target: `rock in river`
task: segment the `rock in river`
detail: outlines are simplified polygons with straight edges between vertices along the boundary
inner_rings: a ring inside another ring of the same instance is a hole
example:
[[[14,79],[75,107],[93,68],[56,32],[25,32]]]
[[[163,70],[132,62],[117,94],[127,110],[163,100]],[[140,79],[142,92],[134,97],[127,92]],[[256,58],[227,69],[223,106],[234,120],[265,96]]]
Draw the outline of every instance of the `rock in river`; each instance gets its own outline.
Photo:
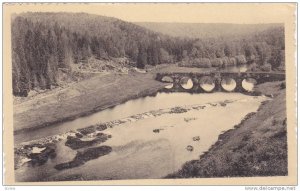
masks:
[[[96,127],[92,125],[92,126],[87,127],[79,129],[77,131],[84,135],[86,135],[92,133],[96,131]]]
[[[185,148],[189,151],[193,151],[193,146],[189,145]]]
[[[184,108],[180,107],[175,107],[170,109],[172,110],[168,113],[183,113],[188,112],[188,110]]]
[[[200,141],[200,136],[195,136],[194,138],[193,136],[193,141]]]
[[[56,156],[55,148],[56,148],[55,144],[47,144],[44,149],[39,152],[34,152],[30,153],[28,157],[31,159],[30,162],[33,166],[39,165],[38,166],[45,164],[47,162],[48,158],[55,158]]]
[[[223,107],[225,107],[227,104],[223,102],[222,102],[219,104]]]
[[[162,130],[164,129],[154,129],[153,131],[154,133],[158,133]]]
[[[109,135],[102,133],[98,133],[94,139],[93,140],[83,141],[80,138],[76,137],[68,136],[65,145],[73,149],[73,150],[82,148],[87,147],[93,146],[93,145],[105,142],[108,138],[111,138],[111,135]]]
[[[59,164],[54,167],[55,169],[60,170],[72,168],[77,167],[82,165],[86,162],[90,160],[92,160],[102,156],[106,155],[112,151],[112,148],[108,146],[101,146],[99,147],[89,148],[81,152],[78,152],[74,159],[72,161],[65,163],[63,163]]]

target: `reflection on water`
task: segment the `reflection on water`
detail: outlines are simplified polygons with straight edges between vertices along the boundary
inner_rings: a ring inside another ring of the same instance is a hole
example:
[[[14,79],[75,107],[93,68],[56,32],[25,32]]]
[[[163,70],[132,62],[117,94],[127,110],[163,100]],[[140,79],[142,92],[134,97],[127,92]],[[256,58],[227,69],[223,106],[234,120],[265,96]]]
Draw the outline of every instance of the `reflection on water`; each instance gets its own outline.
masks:
[[[180,169],[183,164],[187,161],[198,159],[200,154],[208,150],[211,145],[216,142],[220,133],[232,128],[249,112],[255,112],[258,108],[261,102],[266,99],[263,97],[253,97],[237,93],[219,93],[210,94],[166,93],[160,93],[155,97],[149,97],[137,99],[120,105],[112,109],[103,111],[87,117],[77,119],[77,127],[72,126],[72,129],[85,127],[93,121],[101,122],[130,116],[132,114],[137,114],[155,110],[159,111],[164,108],[183,107],[191,108],[184,112],[174,113],[170,113],[154,116],[147,115],[147,117],[118,125],[103,131],[103,133],[112,135],[112,139],[100,144],[112,147],[112,152],[105,156],[86,162],[84,165],[66,170],[58,171],[53,168],[57,163],[69,161],[75,156],[74,151],[64,145],[64,142],[59,142],[57,146],[57,158],[49,160],[46,164],[39,167],[32,168],[24,166],[16,171],[17,180],[22,181],[53,180],[62,180],[76,175],[85,180],[122,179],[160,178]],[[59,126],[68,130],[71,124],[76,124],[73,122],[67,122]],[[53,131],[45,129],[52,135]],[[158,128],[160,131],[153,131]],[[193,148],[192,151],[186,148]]]
[[[232,72],[246,72],[247,70],[248,69],[246,64],[242,65],[234,66],[227,66],[226,68],[222,69],[221,70],[221,71]]]
[[[215,87],[215,84],[213,83],[211,84],[207,83],[203,83],[205,84],[200,84],[201,88],[207,92],[211,92]]]
[[[243,65],[239,67],[239,71],[242,72],[246,72],[248,68],[247,67],[246,65]]]
[[[165,86],[166,89],[170,89],[173,88],[173,83],[169,84]]]

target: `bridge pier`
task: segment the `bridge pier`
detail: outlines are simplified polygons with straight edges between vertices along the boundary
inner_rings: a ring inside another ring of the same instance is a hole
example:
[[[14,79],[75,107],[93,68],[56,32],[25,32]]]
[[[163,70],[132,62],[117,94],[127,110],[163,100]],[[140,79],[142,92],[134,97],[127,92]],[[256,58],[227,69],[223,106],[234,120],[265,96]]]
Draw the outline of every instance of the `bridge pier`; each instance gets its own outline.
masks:
[[[242,83],[243,79],[239,78],[237,78],[235,79],[236,83],[236,87],[234,91],[237,92],[244,92],[245,91],[242,85]]]
[[[218,73],[214,75],[215,81],[214,80],[215,86],[215,87],[213,91],[216,92],[214,91],[218,91],[219,92],[223,90],[222,86],[221,85],[221,80],[222,82],[221,75]]]
[[[176,91],[183,89],[181,86],[180,82],[180,78],[177,76],[172,76],[173,78],[173,88],[172,89]]]
[[[197,92],[201,91],[200,88],[199,80],[195,77],[193,77],[192,80],[193,83],[192,92]]]

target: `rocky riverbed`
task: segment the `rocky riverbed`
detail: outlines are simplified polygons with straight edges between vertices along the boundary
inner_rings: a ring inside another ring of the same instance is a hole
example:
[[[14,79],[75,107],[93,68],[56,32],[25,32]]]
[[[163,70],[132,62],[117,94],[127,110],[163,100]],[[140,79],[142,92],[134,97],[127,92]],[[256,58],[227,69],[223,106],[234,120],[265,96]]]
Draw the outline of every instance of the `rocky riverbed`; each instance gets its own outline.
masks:
[[[90,152],[89,150],[85,150],[83,149],[96,146],[103,143],[113,136],[106,134],[102,133],[102,131],[108,128],[112,128],[120,124],[136,122],[136,121],[152,117],[155,117],[168,114],[178,114],[187,112],[191,110],[201,110],[207,107],[215,107],[219,106],[224,107],[229,104],[236,100],[226,100],[221,102],[204,104],[198,105],[189,105],[182,107],[175,107],[156,110],[151,111],[135,115],[130,116],[122,119],[116,120],[111,121],[106,123],[100,123],[90,126],[60,134],[26,142],[24,142],[16,146],[15,151],[15,170],[26,164],[34,166],[37,165],[43,165],[48,159],[56,156],[55,149],[55,144],[61,141],[65,141],[65,145],[69,147],[74,150],[83,150],[83,153]],[[196,118],[184,118],[184,121],[188,123],[191,121],[196,120]],[[164,129],[153,129],[153,133],[158,133]],[[76,157],[76,162],[80,161],[82,157]],[[64,169],[63,165],[60,165],[56,168],[60,169]],[[107,154],[110,149],[106,148],[104,153]],[[69,165],[68,168],[73,167],[77,165]],[[99,157],[102,154],[95,154]],[[99,150],[103,149],[101,146]],[[195,139],[201,139],[196,137]],[[97,150],[97,146],[95,149]]]

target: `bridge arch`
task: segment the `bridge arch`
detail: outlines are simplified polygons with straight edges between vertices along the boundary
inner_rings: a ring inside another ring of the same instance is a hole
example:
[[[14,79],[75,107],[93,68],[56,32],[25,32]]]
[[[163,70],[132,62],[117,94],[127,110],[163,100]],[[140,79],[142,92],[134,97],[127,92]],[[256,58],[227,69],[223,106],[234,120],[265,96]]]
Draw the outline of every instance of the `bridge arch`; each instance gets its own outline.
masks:
[[[192,78],[187,76],[185,76],[181,78],[179,82],[181,87],[186,90],[191,90],[194,86],[194,84]]]
[[[216,86],[215,81],[215,79],[213,77],[209,76],[204,76],[200,78],[199,81],[199,85],[201,89],[205,92],[210,93],[208,92],[213,92]]]
[[[235,79],[231,77],[222,77],[220,84],[222,89],[227,92],[231,92],[235,90],[237,86],[237,84],[236,79]]]
[[[161,82],[168,84],[164,87],[167,89],[172,89],[174,86],[174,80],[171,76],[165,75],[167,76],[163,76],[161,79]]]
[[[254,88],[257,83],[257,82],[254,78],[250,77],[246,78],[245,77],[242,81],[242,86],[243,90],[247,91],[248,92],[253,92],[254,90]]]

